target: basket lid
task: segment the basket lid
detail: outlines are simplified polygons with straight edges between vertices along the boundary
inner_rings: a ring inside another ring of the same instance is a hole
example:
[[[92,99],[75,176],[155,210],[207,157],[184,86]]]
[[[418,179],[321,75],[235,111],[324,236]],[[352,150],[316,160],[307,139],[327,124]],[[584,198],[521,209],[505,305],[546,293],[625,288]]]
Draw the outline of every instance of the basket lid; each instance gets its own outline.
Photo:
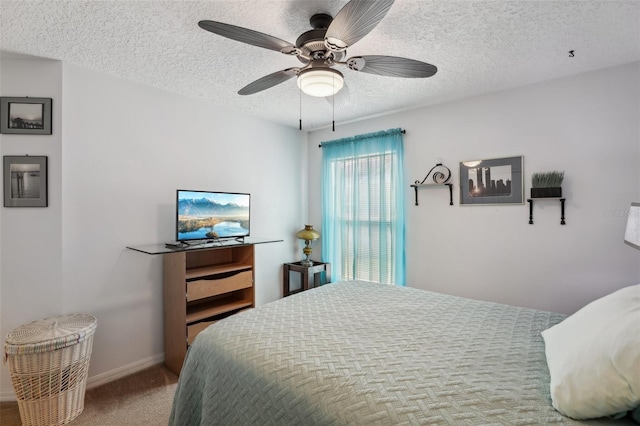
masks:
[[[98,323],[94,316],[87,314],[68,314],[39,320],[17,327],[8,334],[5,343],[5,355],[18,355],[53,351],[80,343],[93,334]]]

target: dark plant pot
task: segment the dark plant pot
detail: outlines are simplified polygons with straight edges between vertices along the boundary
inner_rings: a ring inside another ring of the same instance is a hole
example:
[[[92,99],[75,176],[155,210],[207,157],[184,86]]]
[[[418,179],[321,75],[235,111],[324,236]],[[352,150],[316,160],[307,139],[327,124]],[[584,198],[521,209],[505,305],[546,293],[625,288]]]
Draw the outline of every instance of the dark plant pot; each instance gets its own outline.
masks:
[[[547,188],[531,188],[531,198],[562,198],[562,187],[549,187]]]

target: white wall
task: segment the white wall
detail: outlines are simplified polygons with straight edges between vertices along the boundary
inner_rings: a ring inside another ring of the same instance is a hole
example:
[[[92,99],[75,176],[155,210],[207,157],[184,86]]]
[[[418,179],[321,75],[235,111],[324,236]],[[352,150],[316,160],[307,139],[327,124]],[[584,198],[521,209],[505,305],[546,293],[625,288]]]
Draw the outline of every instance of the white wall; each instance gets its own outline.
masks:
[[[62,66],[61,62],[23,59],[9,60],[0,59],[0,95],[5,96],[16,96],[44,97],[53,99],[52,122],[53,135],[20,135],[0,134],[0,151],[2,155],[43,155],[48,157],[48,208],[2,208],[0,219],[0,327],[2,340],[11,329],[23,322],[57,314],[65,296],[60,292],[62,279],[61,246],[62,233],[61,226],[61,148],[61,84]],[[4,365],[0,372],[0,391],[3,392],[12,388]]]
[[[295,233],[306,220],[302,195],[301,164],[306,155],[305,136],[296,130],[221,109],[201,102],[69,64],[35,60],[44,84],[30,93],[25,88],[33,81],[24,64],[14,60],[2,62],[3,80],[2,95],[25,95],[54,97],[54,136],[25,145],[29,141],[3,135],[3,155],[9,150],[50,155],[50,207],[46,209],[2,209],[2,335],[20,324],[50,315],[74,312],[89,312],[99,318],[88,379],[91,386],[163,360],[161,258],[127,250],[125,246],[169,241],[174,238],[176,188],[244,192],[252,193],[252,236],[286,240],[281,242],[256,247],[256,301],[259,305],[281,297],[281,264],[300,257]],[[2,367],[1,396],[6,399],[11,392],[7,369]]]
[[[61,241],[61,214],[60,193],[61,169],[59,165],[60,157],[60,105],[54,101],[52,119],[53,135],[22,135],[0,134],[0,151],[3,155],[43,155],[48,157],[48,208],[2,208],[1,239],[0,248],[3,264],[0,275],[0,294],[2,301],[1,307],[3,316],[28,315],[34,312],[49,314],[56,312],[50,309],[50,303],[61,299],[57,291],[61,281],[60,245]],[[54,61],[15,60],[1,62],[2,71],[0,85],[2,96],[24,96],[60,99],[60,81],[62,70],[61,63]],[[32,295],[36,290],[46,297],[33,300]],[[24,86],[18,88],[11,83],[15,81],[25,82]],[[24,303],[7,303],[11,300]]]
[[[622,243],[629,203],[640,200],[640,69],[637,63],[459,101],[337,126],[335,133],[328,129],[311,133],[309,137],[309,184],[311,223],[321,224],[320,178],[321,150],[317,146],[322,141],[397,127],[406,129],[405,146],[407,229],[407,279],[410,286],[464,296],[566,313],[572,313],[589,301],[622,287],[640,282],[640,252]],[[459,162],[476,159],[499,158],[524,155],[525,197],[529,194],[531,173],[538,171],[565,170],[563,193],[566,198],[566,225],[561,227],[559,201],[538,202],[534,209],[534,225],[528,225],[528,204],[513,206],[459,206]],[[442,158],[453,174],[454,206],[449,206],[446,189],[425,188],[419,191],[419,206],[414,206],[414,194],[409,185],[416,180],[422,180],[438,158]]]

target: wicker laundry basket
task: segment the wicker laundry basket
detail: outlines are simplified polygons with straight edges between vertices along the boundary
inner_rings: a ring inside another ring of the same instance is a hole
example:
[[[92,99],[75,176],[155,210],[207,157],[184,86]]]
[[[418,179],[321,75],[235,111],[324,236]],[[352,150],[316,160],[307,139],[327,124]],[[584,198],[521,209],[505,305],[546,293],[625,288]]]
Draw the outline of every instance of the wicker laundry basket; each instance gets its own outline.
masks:
[[[72,314],[48,318],[20,326],[9,333],[5,342],[5,358],[8,362],[10,375],[15,392],[23,425],[62,425],[70,422],[83,411],[87,375],[92,348],[93,337],[97,324],[96,317],[86,314]]]

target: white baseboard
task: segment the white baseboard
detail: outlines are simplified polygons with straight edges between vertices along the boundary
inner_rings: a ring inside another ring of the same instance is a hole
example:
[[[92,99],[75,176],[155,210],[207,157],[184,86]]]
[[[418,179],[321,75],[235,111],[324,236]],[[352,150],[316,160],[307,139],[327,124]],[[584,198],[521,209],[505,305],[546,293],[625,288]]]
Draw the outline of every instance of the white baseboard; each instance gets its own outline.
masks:
[[[163,362],[164,360],[164,352],[133,363],[118,368],[92,377],[89,377],[87,381],[87,389],[91,389],[130,375]]]
[[[133,363],[88,378],[86,387],[89,389],[97,387],[138,372],[161,363],[164,361],[164,352]],[[0,392],[0,402],[9,402],[16,401],[16,395],[12,388],[10,391],[4,391]]]

